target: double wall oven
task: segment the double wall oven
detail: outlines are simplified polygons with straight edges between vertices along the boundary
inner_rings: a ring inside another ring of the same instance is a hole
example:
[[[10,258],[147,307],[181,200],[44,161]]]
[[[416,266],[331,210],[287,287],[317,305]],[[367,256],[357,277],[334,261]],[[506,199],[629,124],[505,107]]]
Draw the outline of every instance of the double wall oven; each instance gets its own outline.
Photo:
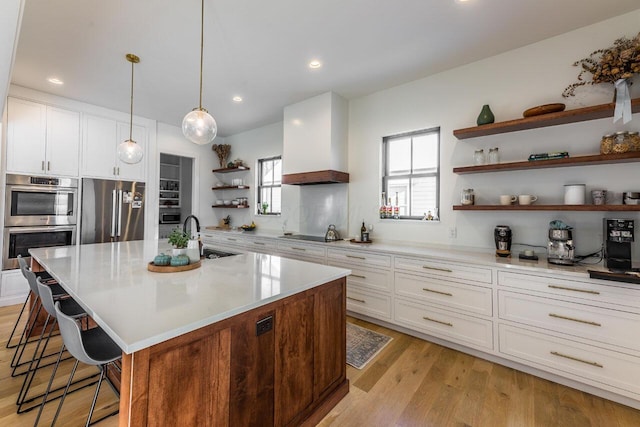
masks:
[[[60,178],[7,174],[6,179],[2,270],[18,268],[17,256],[20,255],[28,259],[28,252],[30,248],[70,245],[75,244],[77,223],[78,189],[78,180],[73,178]]]

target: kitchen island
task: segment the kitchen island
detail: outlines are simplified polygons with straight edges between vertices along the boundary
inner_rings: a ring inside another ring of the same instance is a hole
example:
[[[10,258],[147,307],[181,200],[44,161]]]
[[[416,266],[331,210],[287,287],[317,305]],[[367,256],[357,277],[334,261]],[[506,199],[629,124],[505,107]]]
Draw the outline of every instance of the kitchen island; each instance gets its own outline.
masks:
[[[112,338],[123,349],[119,424],[123,426],[164,425],[220,426],[225,425],[313,425],[348,392],[345,361],[346,279],[349,270],[286,259],[264,254],[247,253],[215,260],[202,260],[202,268],[176,273],[155,273],[147,270],[147,264],[159,251],[158,241],[125,242],[37,249],[30,250],[35,266],[47,270]]]

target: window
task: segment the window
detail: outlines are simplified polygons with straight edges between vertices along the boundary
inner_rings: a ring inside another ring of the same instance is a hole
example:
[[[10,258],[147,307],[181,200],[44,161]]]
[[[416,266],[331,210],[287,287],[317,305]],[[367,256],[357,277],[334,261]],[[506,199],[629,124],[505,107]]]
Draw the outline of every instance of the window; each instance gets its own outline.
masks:
[[[382,188],[388,204],[390,198],[392,205],[399,205],[399,219],[422,219],[430,210],[433,215],[437,215],[439,204],[439,128],[432,128],[383,138],[383,167]]]
[[[282,165],[281,155],[275,157],[267,158],[258,160],[258,173],[257,210],[258,214],[269,215],[276,215],[281,213],[281,187]]]

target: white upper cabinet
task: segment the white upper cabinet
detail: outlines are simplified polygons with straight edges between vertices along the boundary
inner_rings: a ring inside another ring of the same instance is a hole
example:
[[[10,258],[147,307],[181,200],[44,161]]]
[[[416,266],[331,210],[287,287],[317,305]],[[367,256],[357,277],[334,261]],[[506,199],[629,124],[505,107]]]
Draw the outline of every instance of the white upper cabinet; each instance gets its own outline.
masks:
[[[138,181],[145,181],[145,172],[147,140],[147,129],[143,126],[133,125],[133,140],[142,146],[145,153],[140,163],[132,165],[120,161],[117,154],[117,148],[119,143],[129,139],[129,123],[120,122],[113,119],[85,114],[83,125],[83,151],[82,172],[83,176]]]
[[[70,176],[78,176],[79,162],[80,132],[80,113],[14,98],[8,98],[7,160],[7,171],[14,173],[40,174]]]

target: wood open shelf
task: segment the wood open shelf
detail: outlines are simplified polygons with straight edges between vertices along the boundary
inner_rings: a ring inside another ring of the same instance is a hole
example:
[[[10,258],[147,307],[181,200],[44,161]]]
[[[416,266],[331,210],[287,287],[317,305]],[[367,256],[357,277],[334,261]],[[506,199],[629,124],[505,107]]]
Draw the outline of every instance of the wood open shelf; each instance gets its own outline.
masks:
[[[212,205],[212,208],[218,208],[237,209],[246,209],[250,207],[247,205]]]
[[[248,189],[251,187],[244,185],[241,185],[237,186],[226,186],[216,187],[212,187],[212,190],[221,190],[240,189]],[[640,158],[640,154],[639,152],[639,156]]]
[[[615,103],[608,103],[598,105],[559,112],[495,123],[456,130],[453,131],[453,135],[459,140],[464,139],[499,134],[558,125],[573,123],[598,119],[608,117],[612,117],[615,107]],[[640,112],[640,98],[632,99],[632,113]]]
[[[243,167],[237,167],[227,168],[215,169],[211,171],[214,173],[228,173],[240,171],[247,171],[251,169],[249,167],[241,166]]]
[[[517,205],[454,205],[452,210],[469,211],[614,211],[618,212],[623,211],[640,211],[640,205],[544,205],[540,204],[524,205]]]
[[[523,161],[482,165],[458,167],[454,168],[453,172],[459,174],[463,174],[493,172],[529,169],[536,169],[577,166],[604,164],[609,164],[635,162],[640,161],[640,152],[628,152],[628,153],[601,155],[588,155],[556,159],[529,161]]]

